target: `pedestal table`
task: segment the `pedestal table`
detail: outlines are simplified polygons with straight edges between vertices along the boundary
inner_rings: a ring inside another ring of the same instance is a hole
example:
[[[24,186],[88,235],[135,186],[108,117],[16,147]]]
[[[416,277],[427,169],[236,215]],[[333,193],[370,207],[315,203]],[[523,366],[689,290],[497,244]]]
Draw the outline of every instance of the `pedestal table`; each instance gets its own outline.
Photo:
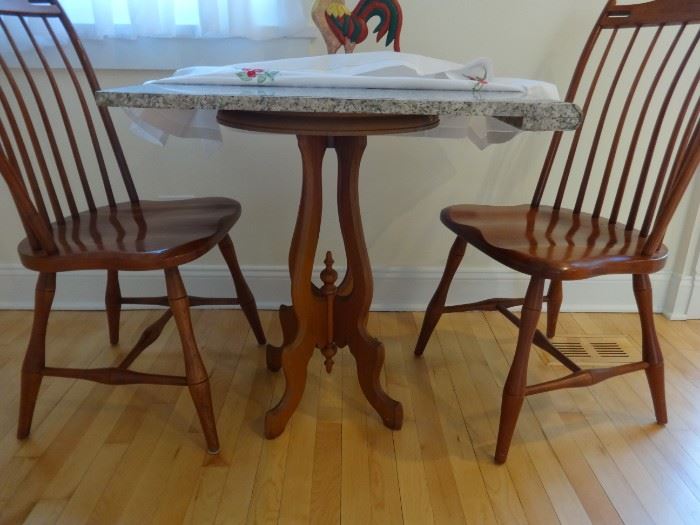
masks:
[[[373,293],[372,271],[363,232],[358,184],[362,157],[369,136],[424,131],[437,127],[441,117],[495,117],[526,131],[573,130],[580,124],[580,110],[571,103],[539,100],[515,93],[402,90],[164,85],[150,84],[103,90],[95,94],[101,106],[190,110],[217,110],[220,125],[244,130],[296,135],[301,153],[303,181],[300,205],[289,256],[293,306],[281,306],[280,313],[284,341],[282,347],[267,347],[267,365],[272,370],[284,370],[287,389],[278,404],[266,413],[265,436],[274,438],[280,435],[302,398],[307,376],[307,366],[315,348],[323,351],[329,372],[333,365],[333,358],[339,348],[348,347],[356,360],[358,377],[363,393],[388,427],[397,430],[401,428],[403,417],[402,404],[388,396],[380,381],[384,360],[384,346],[367,331],[367,320]],[[338,212],[347,261],[347,272],[339,282],[330,252],[326,256],[321,288],[311,283],[322,217],[322,162],[327,149],[335,149],[338,159]]]

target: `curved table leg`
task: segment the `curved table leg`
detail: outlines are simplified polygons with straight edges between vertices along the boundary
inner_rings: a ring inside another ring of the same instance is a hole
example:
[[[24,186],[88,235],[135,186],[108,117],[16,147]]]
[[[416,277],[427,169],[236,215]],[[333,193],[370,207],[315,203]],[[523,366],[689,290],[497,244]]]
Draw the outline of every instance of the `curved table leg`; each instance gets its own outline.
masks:
[[[296,315],[292,306],[281,305],[278,313],[282,330],[283,338],[283,342],[281,346],[276,346],[268,344],[266,352],[266,357],[267,367],[270,371],[277,372],[282,368],[282,359],[283,349],[291,345],[294,341],[298,332]]]
[[[315,348],[323,349],[348,346],[356,361],[358,378],[364,395],[379,414],[386,426],[392,429],[400,429],[403,421],[403,410],[401,404],[389,397],[382,387],[380,379],[385,357],[384,346],[367,332],[367,322],[373,291],[372,274],[361,221],[358,186],[361,161],[367,141],[366,137],[334,137],[333,142],[338,158],[338,203],[340,223],[348,264],[347,274],[337,289],[334,284],[336,275],[332,268],[332,258],[327,259],[323,289],[316,288],[311,282],[322,212],[322,161],[329,139],[323,136],[298,136],[303,163],[303,180],[302,195],[297,222],[290,251],[289,265],[292,282],[293,307],[284,306],[279,310],[284,339],[282,347],[268,346],[267,356],[268,369],[275,371],[283,368],[286,381],[286,390],[280,402],[266,414],[265,437],[274,438],[281,434],[300,401],[304,391],[307,375],[307,366]]]
[[[338,157],[339,172],[338,177],[338,206],[340,223],[347,259],[350,288],[346,294],[337,298],[337,313],[335,319],[335,328],[337,344],[342,347],[348,345],[356,361],[358,378],[365,396],[378,413],[387,427],[397,430],[401,428],[403,420],[403,410],[401,404],[387,395],[380,383],[380,376],[385,357],[383,344],[367,333],[367,321],[373,294],[373,278],[362,225],[359,201],[359,177],[361,160],[367,143],[367,137],[335,137],[335,147]]]
[[[265,438],[274,439],[283,433],[287,423],[298,406],[304,393],[307,377],[307,366],[315,348],[314,339],[308,336],[309,331],[300,331],[292,343],[283,349],[281,361],[286,383],[284,395],[274,408],[268,411],[265,418]]]
[[[349,342],[350,350],[356,361],[358,379],[363,392],[368,401],[380,416],[385,426],[393,430],[400,430],[403,422],[403,408],[401,403],[391,398],[384,390],[380,382],[380,378],[385,359],[385,349],[382,343],[367,333],[366,326],[357,326],[358,332]]]
[[[310,285],[320,229],[322,209],[322,162],[327,146],[327,139],[323,137],[312,137],[300,136],[298,140],[303,162],[303,174],[302,193],[297,222],[290,252],[289,264],[292,282],[292,292],[293,308],[285,307],[281,311],[285,342],[282,349],[268,347],[268,366],[273,369],[280,364],[284,372],[286,381],[286,390],[280,402],[267,413],[265,421],[265,434],[267,438],[274,438],[282,433],[289,419],[298,405],[303,394],[307,376],[306,369],[315,348],[315,331],[312,323],[317,322],[313,289]],[[289,317],[294,317],[294,327]]]

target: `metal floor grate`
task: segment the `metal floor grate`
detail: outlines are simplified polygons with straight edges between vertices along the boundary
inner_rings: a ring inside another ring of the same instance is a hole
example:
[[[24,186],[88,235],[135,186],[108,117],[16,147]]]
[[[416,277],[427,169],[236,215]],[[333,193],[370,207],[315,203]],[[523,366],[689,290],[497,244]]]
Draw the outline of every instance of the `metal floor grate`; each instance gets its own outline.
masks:
[[[552,344],[573,361],[584,368],[595,367],[604,367],[641,361],[641,352],[633,341],[625,336],[560,336],[551,340]],[[547,365],[564,366],[548,354],[540,352]]]

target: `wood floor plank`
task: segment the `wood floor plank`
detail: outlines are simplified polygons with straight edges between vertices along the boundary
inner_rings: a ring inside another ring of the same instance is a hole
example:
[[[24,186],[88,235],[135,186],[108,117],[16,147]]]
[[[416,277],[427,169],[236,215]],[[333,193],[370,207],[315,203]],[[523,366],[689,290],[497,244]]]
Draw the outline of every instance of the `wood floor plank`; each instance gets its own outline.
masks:
[[[177,459],[184,450],[187,455],[190,447],[187,442],[191,439],[188,435],[187,431],[192,419],[196,417],[192,408],[189,394],[185,389],[181,389],[175,406],[168,419],[162,423],[165,427],[154,447],[152,453],[145,464],[141,468],[143,469],[140,478],[136,483],[130,498],[124,502],[123,516],[135,515],[143,517],[143,521],[152,521],[161,504],[167,496],[169,487],[168,480],[174,479],[179,466]],[[199,446],[199,455],[204,454],[201,441],[197,439],[195,444]]]
[[[439,419],[438,401],[431,385],[431,371],[425,359],[416,359],[412,354],[414,340],[415,326],[411,314],[403,313],[396,316],[399,336],[402,343],[402,354],[404,358],[404,369],[410,387],[417,428],[421,446],[422,460],[424,465],[433,514],[436,523],[462,523],[467,521],[462,508],[456,481],[448,458],[449,454]]]
[[[640,449],[645,458],[650,457],[662,479],[667,476],[672,477],[666,481],[669,485],[684,484],[688,490],[682,490],[695,501],[700,493],[700,463],[685,451],[683,445],[673,433],[655,423],[650,399],[644,374],[632,374],[622,377],[620,381],[609,382],[606,386],[608,391],[601,390],[600,401],[623,415],[619,420],[621,424],[625,425],[630,433],[643,433],[644,438],[639,440],[650,448]],[[629,326],[624,317],[620,316],[618,325],[621,331],[642,344],[636,330],[628,332]],[[688,505],[690,511],[697,503],[692,503]]]
[[[605,407],[600,404],[597,391],[608,386],[603,384],[591,389],[575,389],[570,392],[592,428],[620,469],[651,518],[657,523],[685,523],[683,517],[669,500],[669,496],[673,496],[672,489],[663,485],[650,471],[650,466],[642,455],[637,454],[638,442],[626,439],[624,428],[619,428],[616,424],[619,414],[605,412]],[[614,333],[614,326],[609,325],[609,320],[601,316],[601,322],[594,326],[591,322],[592,318],[587,314],[578,314],[576,320],[583,332],[589,334]],[[663,498],[653,497],[652,494],[664,494]]]
[[[102,518],[116,522],[123,520],[124,516],[136,514],[150,520],[155,515],[167,491],[171,472],[176,468],[178,455],[182,448],[190,446],[189,441],[202,452],[203,438],[199,435],[190,436],[188,432],[191,420],[196,418],[187,390],[180,388],[158,388],[151,385],[144,385],[135,389],[133,400],[140,395],[144,397],[133,402],[146,402],[148,413],[155,412],[155,417],[145,420],[125,455],[125,460],[117,471],[103,493],[103,497],[111,498],[111,514]],[[168,326],[154,348],[139,358],[138,366],[150,371],[173,374],[182,373],[183,366],[179,338],[173,323]],[[115,489],[121,495],[117,499],[110,493]],[[101,512],[98,506],[95,511]]]
[[[471,313],[460,316],[445,316],[441,322],[450,328],[443,333],[448,334],[455,340],[451,347],[460,359],[449,369],[460,406],[482,475],[497,519],[499,523],[527,523],[527,518],[513,480],[508,469],[495,464],[493,460],[495,445],[497,409],[493,397],[494,385],[484,386],[495,381],[479,349],[484,337],[490,337],[490,331],[472,329],[477,322],[483,328],[483,316],[479,313]],[[445,337],[440,330],[441,345],[445,345]]]
[[[431,386],[439,402],[437,408],[448,451],[448,459],[451,464],[466,521],[470,524],[488,524],[497,523],[488,492],[471,440],[467,439],[466,427],[450,372],[452,368],[458,366],[459,349],[454,338],[445,333],[444,324],[442,324],[427,346],[425,357],[426,364],[431,371]],[[414,331],[422,324],[423,315],[414,313]]]
[[[527,440],[523,441],[520,429],[516,429],[506,467],[509,471],[529,522],[559,523],[556,511],[533,462],[526,449]],[[479,381],[478,391],[486,393],[489,404],[488,413],[492,414],[490,422],[495,436],[498,426],[502,388],[508,371],[508,367],[515,345],[514,339],[508,344],[504,344],[509,355],[504,359],[500,342],[495,339],[485,315],[480,315],[471,319],[479,338],[478,347],[485,361],[486,366],[475,380]],[[487,373],[491,376],[491,380],[486,380]],[[523,410],[529,410],[525,404]]]
[[[105,414],[104,406],[113,389],[108,387],[67,380],[61,380],[70,386],[54,410],[60,415],[62,406],[72,416],[69,421],[47,418],[52,427],[48,430],[45,425],[38,424],[28,440],[22,443],[16,442],[16,447],[8,446],[7,451],[14,452],[15,457],[36,458],[9,498],[9,503],[0,510],[0,522],[20,522],[26,518],[34,505],[41,499],[60,501],[66,501],[81,478],[90,461],[91,452],[86,453],[87,461],[75,461],[79,456],[79,447],[86,435],[85,428],[98,429],[96,437],[87,433],[88,441],[99,441],[99,434],[108,431],[110,418],[103,419],[108,425],[100,425],[100,414]],[[94,345],[98,336],[101,340],[104,336],[102,328],[96,330],[93,315],[91,320],[81,319],[82,331],[88,343]],[[99,349],[93,362],[98,366],[110,363],[113,358],[103,344],[94,346]],[[67,491],[62,490],[61,479],[67,483]],[[91,451],[97,451],[99,446],[92,446]],[[98,424],[92,426],[97,420]]]
[[[663,494],[664,490],[644,466],[643,462],[635,454],[624,438],[617,430],[606,414],[602,413],[602,409],[592,394],[584,390],[579,390],[572,394],[587,420],[607,451],[611,455],[651,518],[658,523],[683,523],[681,517],[675,508],[667,500]]]
[[[89,518],[89,523],[98,523],[107,525],[116,523],[123,519],[126,503],[136,489],[137,484],[144,473],[144,467],[148,462],[164,430],[164,425],[168,420],[174,408],[173,404],[159,403],[151,404],[142,399],[142,408],[144,412],[140,427],[129,444],[127,450],[102,493]]]
[[[309,523],[311,516],[311,502],[313,479],[314,456],[316,448],[316,443],[320,382],[320,376],[324,371],[319,354],[310,364],[309,373],[309,378],[302,401],[289,426],[289,442],[286,463],[284,467],[284,479],[281,491],[281,499],[279,509],[279,522],[292,524],[301,523]]]
[[[37,457],[41,455],[61,430],[78,405],[78,400],[85,397],[92,387],[79,382],[57,378],[45,378],[42,384],[33,419],[32,432],[26,441],[16,441],[16,412],[11,413],[13,423],[0,432],[0,466],[14,455],[29,457]],[[104,343],[105,334],[94,330],[86,330],[85,347],[74,344],[73,337],[69,336],[70,325],[68,319],[85,327],[89,317],[81,313],[74,314],[75,318],[60,316],[63,312],[58,312],[49,324],[50,336],[47,342],[47,362],[61,366],[74,366],[87,367],[93,364],[109,350]],[[16,383],[14,389],[18,392],[21,364],[20,360],[15,371]],[[14,408],[18,406],[19,397],[18,393],[8,400]],[[26,341],[21,341],[22,348],[26,347]]]
[[[371,522],[381,524],[398,524],[402,522],[401,500],[395,449],[393,438],[394,432],[388,432],[382,421],[361,396],[358,406],[364,406],[367,414],[366,421],[366,431],[369,477],[368,483],[370,494]],[[374,313],[370,315],[368,328],[371,334],[380,333],[379,315]],[[382,385],[391,394],[391,389],[386,383],[386,372],[381,379]]]
[[[135,492],[140,481],[146,474],[148,464],[165,430],[165,424],[173,413],[180,389],[174,388],[163,389],[147,385],[137,386],[129,403],[124,409],[119,420],[106,440],[105,444],[120,443],[129,445],[112,477],[109,480],[90,516],[89,521],[108,524],[120,521],[125,510],[125,506]],[[169,373],[179,373],[182,368],[178,338],[174,326],[171,324],[166,327],[161,336],[137,362],[136,368],[150,372]],[[151,316],[149,322],[155,321],[156,316]]]
[[[243,316],[237,315],[228,310],[222,311],[209,311],[196,325],[195,330],[200,350],[209,369],[212,394],[220,439],[224,432],[228,436],[239,428],[241,418],[237,417],[243,410],[236,410],[236,402],[240,402],[240,406],[244,406],[243,402],[251,388],[253,375],[247,357],[264,351],[264,347],[257,344],[251,333]],[[164,513],[161,522],[214,523],[229,465],[225,458],[229,452],[222,450],[218,456],[205,455],[194,476],[193,490],[186,506],[184,517],[174,516],[169,512]],[[194,420],[189,432],[197,434],[200,432],[198,420]],[[264,327],[268,324],[271,316],[264,312],[260,319]],[[175,495],[187,502],[183,497],[187,490]],[[242,386],[246,393],[242,396],[238,390]]]
[[[78,485],[72,493],[56,523],[62,525],[75,525],[89,523],[90,515],[108,482],[117,467],[128,447],[126,444],[107,444],[99,450],[97,455]]]
[[[283,384],[283,378],[278,374],[267,371],[265,363],[265,352],[256,350],[247,358],[242,357],[241,372],[247,372],[251,380],[249,385],[241,374],[240,378],[242,389],[232,388],[235,394],[230,400],[235,406],[237,416],[222,430],[223,441],[220,459],[228,464],[228,474],[222,490],[215,523],[245,523],[252,499],[256,477],[264,442],[262,432],[264,415],[273,402],[275,384]],[[273,323],[277,332],[268,333],[272,341],[278,341],[280,331],[277,323]]]
[[[685,509],[681,517],[688,523],[698,523],[700,519],[700,502],[681,475],[681,471],[675,467],[670,460],[673,453],[665,447],[658,441],[653,439],[654,430],[648,419],[643,422],[633,415],[643,410],[637,396],[630,392],[624,381],[615,381],[596,389],[594,393],[600,405],[609,413],[615,424],[627,441],[634,444],[634,451],[657,483],[663,487],[663,492],[674,507]]]
[[[557,455],[558,459],[592,522],[610,524],[622,522],[622,515],[629,521],[637,523],[652,523],[647,514],[643,511],[639,502],[610,459],[600,454],[600,447],[593,434],[587,426],[582,415],[572,403],[568,392],[560,391],[530,397],[528,400],[550,444]],[[543,381],[550,378],[550,371],[561,377],[569,372],[561,365],[548,366],[533,366],[532,381]],[[558,335],[573,335],[578,333],[578,325],[572,322],[568,314],[564,314],[559,318]],[[536,350],[534,362],[542,355],[541,351]],[[551,368],[544,374],[542,368]]]
[[[209,370],[222,449],[220,456],[209,456],[187,389],[152,386],[113,387],[48,377],[42,386],[32,436],[26,443],[15,440],[19,371],[31,322],[31,312],[0,312],[0,495],[0,523],[232,523],[329,524],[346,523],[475,524],[548,523],[663,524],[700,522],[700,322],[674,322],[656,318],[666,363],[670,424],[657,427],[644,373],[630,374],[590,388],[553,392],[528,398],[521,413],[508,462],[500,467],[493,462],[502,388],[515,345],[515,328],[497,314],[469,313],[443,316],[421,360],[411,354],[423,314],[403,313],[370,314],[369,331],[386,345],[386,366],[381,380],[390,395],[403,402],[405,417],[402,431],[388,431],[364,397],[356,380],[354,360],[347,349],[340,349],[332,375],[327,375],[319,351],[312,358],[306,394],[284,434],[272,442],[262,436],[262,416],[284,391],[284,376],[266,371],[264,349],[257,344],[241,311],[203,311],[193,313],[197,339]],[[122,344],[110,348],[103,312],[57,312],[52,316],[48,345],[53,365],[62,366],[108,366],[124,356],[142,328],[157,318],[157,311],[128,311],[121,316]],[[624,335],[641,345],[636,314],[566,314],[560,316],[559,335]],[[168,324],[161,338],[137,361],[137,369],[149,372],[182,373],[182,356],[175,327]],[[548,380],[567,373],[532,352],[529,382]],[[260,312],[270,339],[281,338],[275,312]]]
[[[637,496],[614,460],[589,424],[586,418],[569,391],[554,392],[548,397],[562,422],[561,433],[571,436],[600,483],[600,487],[611,501],[623,522],[628,523],[653,523]],[[570,315],[563,314],[560,319],[560,325],[566,328],[562,334],[581,334],[581,328]],[[563,367],[559,367],[559,375],[567,373]],[[541,396],[534,396],[531,402],[537,400]]]
[[[405,372],[405,363],[402,353],[407,351],[398,332],[396,319],[390,315],[382,317],[380,323],[381,329],[380,333],[387,355],[385,368],[389,390],[394,397],[402,403],[404,415],[402,430],[394,433],[394,445],[398,460],[397,470],[401,499],[402,516],[405,524],[430,524],[436,522],[433,512],[426,473],[426,469],[422,461],[421,446],[410,385]],[[344,458],[345,462],[351,458]]]
[[[186,515],[183,522],[187,524],[198,525],[209,525],[214,523],[216,518],[216,514],[221,496],[222,489],[228,472],[228,468],[224,466],[210,466],[203,469],[196,488],[195,495],[190,502]]]
[[[623,407],[616,398],[614,391],[619,388],[624,378],[602,383],[590,391],[590,395],[597,401],[599,407],[609,413],[609,422],[617,431],[609,436],[619,449],[629,450],[629,454],[620,454],[615,457],[626,459],[627,465],[634,473],[632,478],[638,490],[648,494],[656,492],[665,496],[661,498],[646,498],[642,501],[652,517],[664,515],[663,520],[681,523],[697,523],[697,499],[678,478],[675,472],[668,468],[668,464],[663,456],[650,441],[643,428],[628,414],[635,409],[633,404],[628,404]],[[577,315],[577,321],[587,333],[595,333],[602,329],[615,334],[615,324],[609,317],[597,324],[589,314]],[[677,508],[684,508],[684,513],[677,513]]]
[[[370,523],[372,519],[370,490],[369,453],[367,439],[367,419],[370,415],[362,400],[362,395],[359,384],[356,379],[353,357],[343,354],[341,364],[341,368],[343,395],[343,420],[341,445],[343,457],[347,460],[342,462],[341,477],[341,523],[347,523],[355,525]]]
[[[34,505],[30,513],[22,523],[30,525],[43,525],[55,523],[67,503],[65,500],[41,500]]]
[[[71,418],[71,425],[66,425],[60,433],[55,437],[46,453],[37,459],[32,468],[16,487],[15,491],[10,496],[8,504],[0,512],[0,523],[11,523],[24,521],[32,508],[41,498],[43,493],[60,471],[66,460],[75,450],[76,445],[80,442],[83,428],[89,425],[96,415],[96,407],[107,399],[109,391],[96,389],[84,400]]]
[[[292,421],[281,436],[274,440],[264,440],[262,446],[247,518],[247,524],[257,524],[276,523],[279,517],[290,439]],[[271,409],[284,393],[284,382],[280,373],[274,382],[272,399],[267,408]],[[255,429],[260,433],[261,427]],[[231,469],[235,469],[235,465],[232,465]]]
[[[575,491],[560,464],[535,417],[528,398],[523,406],[518,423],[519,431],[532,462],[539,475],[543,486],[559,519],[565,523],[591,523],[589,518]],[[500,360],[494,360],[494,365],[499,367],[499,373],[506,377],[509,369],[517,336],[517,330],[509,321],[499,314],[495,313],[488,313],[486,317],[493,334],[494,339],[499,342],[504,359]],[[539,367],[541,374],[547,371],[541,370],[541,365],[533,351],[530,357],[530,378]]]
[[[344,353],[338,356],[335,372],[331,374],[321,373],[319,379],[319,394],[316,429],[314,444],[313,464],[309,522],[315,525],[327,525],[339,524],[341,519],[341,478],[339,474],[342,470],[342,426],[343,420],[342,397],[342,361],[344,357]]]

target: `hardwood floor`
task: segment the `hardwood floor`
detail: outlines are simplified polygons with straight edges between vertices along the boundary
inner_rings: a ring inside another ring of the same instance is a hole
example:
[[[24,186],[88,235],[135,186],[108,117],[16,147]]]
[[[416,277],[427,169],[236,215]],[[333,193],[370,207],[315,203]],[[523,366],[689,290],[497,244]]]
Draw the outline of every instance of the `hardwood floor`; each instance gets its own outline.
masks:
[[[388,431],[361,395],[350,353],[340,350],[333,375],[326,375],[320,351],[315,355],[305,396],[287,431],[275,442],[262,439],[263,414],[283,392],[283,376],[266,372],[264,356],[240,311],[195,311],[194,326],[212,375],[212,386],[222,450],[219,457],[209,457],[187,389],[174,387],[114,387],[46,377],[40,394],[32,436],[24,444],[15,440],[20,365],[32,319],[29,312],[0,312],[0,523],[248,523],[463,523],[700,523],[700,322],[672,322],[657,318],[667,365],[670,422],[666,428],[656,427],[644,374],[625,376],[588,389],[554,392],[526,400],[506,466],[493,464],[501,390],[515,345],[516,329],[498,314],[460,314],[443,316],[422,360],[411,355],[423,314],[371,314],[370,329],[386,343],[386,385],[389,395],[402,401],[406,415],[402,432]],[[110,348],[105,314],[89,312],[56,312],[49,326],[49,361],[61,366],[108,366],[124,355],[141,327],[156,319],[156,312],[132,311],[122,317],[122,346]],[[635,315],[562,314],[559,334],[625,334],[639,344],[640,336]],[[160,340],[136,362],[139,370],[177,373],[183,368],[174,324],[169,324]],[[532,358],[531,379],[550,379],[564,370],[545,364],[538,353]],[[273,343],[282,338],[274,312],[262,312],[262,319]]]

